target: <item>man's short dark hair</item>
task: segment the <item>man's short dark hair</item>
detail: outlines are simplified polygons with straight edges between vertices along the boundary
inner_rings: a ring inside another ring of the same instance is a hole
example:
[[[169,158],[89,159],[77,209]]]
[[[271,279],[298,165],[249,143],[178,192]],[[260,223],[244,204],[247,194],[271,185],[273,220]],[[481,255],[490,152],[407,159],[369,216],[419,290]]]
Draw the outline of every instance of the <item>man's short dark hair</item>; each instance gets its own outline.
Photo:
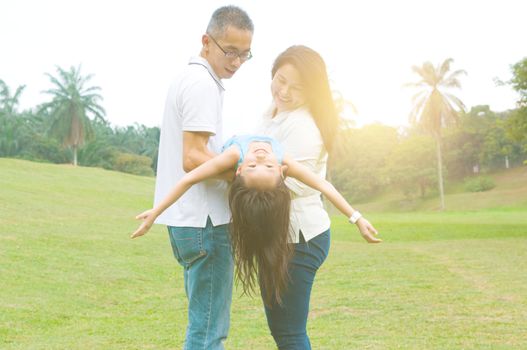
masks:
[[[246,12],[237,6],[230,5],[228,6],[220,7],[214,12],[211,18],[207,27],[207,33],[217,36],[221,37],[225,31],[228,26],[232,26],[242,30],[246,30],[254,33],[254,26],[252,21]]]

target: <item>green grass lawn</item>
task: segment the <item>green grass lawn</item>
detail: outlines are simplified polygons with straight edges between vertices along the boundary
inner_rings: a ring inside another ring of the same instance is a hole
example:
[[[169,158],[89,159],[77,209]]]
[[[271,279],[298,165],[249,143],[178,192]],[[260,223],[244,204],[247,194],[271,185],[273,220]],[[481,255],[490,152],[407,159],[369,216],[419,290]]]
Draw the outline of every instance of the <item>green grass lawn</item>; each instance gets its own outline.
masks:
[[[523,208],[527,208],[527,167],[520,167],[511,169],[499,171],[485,176],[492,177],[496,185],[492,190],[484,192],[465,192],[463,181],[453,183],[449,182],[446,183],[446,207],[447,211],[486,210],[490,208],[502,210]],[[417,195],[411,199],[406,199],[402,196],[402,192],[397,189],[392,189],[375,197],[371,203],[361,203],[360,205],[365,211],[396,212],[419,211],[430,211],[437,210],[439,203],[438,195],[434,189],[428,191],[424,198]]]
[[[165,228],[157,226],[147,236],[137,240],[127,238],[136,226],[134,215],[151,205],[154,179],[95,169],[0,159],[0,349],[182,349],[186,322],[186,307],[181,270],[172,255]],[[312,298],[309,331],[314,349],[527,349],[527,207],[525,198],[503,205],[498,197],[488,201],[502,204],[477,211],[470,209],[482,205],[471,197],[461,211],[393,213],[365,212],[382,234],[384,241],[381,245],[367,245],[345,218],[333,217],[331,254],[317,276]],[[239,289],[234,295],[230,336],[226,344],[228,349],[274,349],[259,298],[241,297]]]

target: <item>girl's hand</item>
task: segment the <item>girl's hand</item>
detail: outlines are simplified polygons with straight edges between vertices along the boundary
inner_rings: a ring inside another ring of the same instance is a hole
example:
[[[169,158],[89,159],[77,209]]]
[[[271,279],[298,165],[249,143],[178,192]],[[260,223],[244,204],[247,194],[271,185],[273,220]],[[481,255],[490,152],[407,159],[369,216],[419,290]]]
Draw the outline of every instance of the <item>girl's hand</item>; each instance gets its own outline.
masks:
[[[370,224],[370,222],[363,217],[361,217],[356,223],[357,226],[363,238],[369,243],[378,243],[382,242],[382,240],[375,237],[378,233],[376,229]]]
[[[140,220],[142,218],[143,222],[139,227],[131,236],[132,239],[143,235],[147,233],[153,224],[156,217],[154,214],[154,210],[150,209],[136,216],[136,219]]]

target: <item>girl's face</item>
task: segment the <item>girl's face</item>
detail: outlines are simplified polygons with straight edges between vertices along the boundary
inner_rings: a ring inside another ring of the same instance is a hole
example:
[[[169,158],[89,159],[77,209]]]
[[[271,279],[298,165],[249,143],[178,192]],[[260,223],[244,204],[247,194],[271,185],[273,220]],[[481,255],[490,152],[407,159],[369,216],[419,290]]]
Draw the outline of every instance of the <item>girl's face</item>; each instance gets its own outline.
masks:
[[[294,110],[306,104],[306,99],[304,94],[302,80],[299,72],[293,65],[286,63],[277,70],[271,82],[271,93],[277,109],[277,113]]]
[[[240,175],[244,177],[245,182],[248,187],[256,187],[262,189],[267,189],[272,188],[277,185],[282,175],[282,167],[274,153],[271,146],[268,142],[250,142],[246,156],[238,168],[236,175]]]

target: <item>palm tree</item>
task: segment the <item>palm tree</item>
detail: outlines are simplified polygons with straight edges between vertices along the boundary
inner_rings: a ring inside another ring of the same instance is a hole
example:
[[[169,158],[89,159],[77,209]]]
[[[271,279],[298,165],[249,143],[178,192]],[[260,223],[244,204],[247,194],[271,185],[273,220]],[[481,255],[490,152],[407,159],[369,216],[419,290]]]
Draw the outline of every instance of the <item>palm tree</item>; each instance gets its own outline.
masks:
[[[19,86],[15,91],[14,95],[12,95],[9,87],[4,81],[0,79],[0,156],[15,156],[19,151],[21,146],[20,127],[22,120],[18,116],[18,112],[17,108],[19,104],[19,100],[22,93],[25,88],[25,85]]]
[[[17,108],[19,104],[19,100],[22,93],[25,88],[25,85],[22,85],[17,88],[13,96],[12,96],[9,88],[5,82],[0,78],[0,111],[5,115],[9,117],[13,116],[13,115],[17,114]]]
[[[46,73],[54,87],[43,92],[53,96],[53,100],[43,105],[42,109],[49,109],[54,118],[51,126],[50,133],[60,139],[64,146],[73,148],[73,164],[77,166],[77,149],[87,141],[93,138],[94,134],[88,114],[93,114],[95,118],[104,119],[105,112],[99,103],[103,98],[96,92],[102,90],[96,86],[86,87],[85,85],[94,75],[90,75],[83,77],[80,72],[80,66],[76,68],[72,66],[68,71],[56,66],[58,76],[56,77]]]
[[[461,74],[466,74],[465,70],[457,70],[450,73],[450,66],[454,59],[449,58],[442,63],[434,67],[432,63],[428,62],[423,63],[422,66],[413,66],[412,70],[421,77],[419,81],[406,85],[421,89],[414,96],[412,100],[414,105],[410,115],[410,121],[413,125],[418,124],[433,136],[436,142],[438,178],[438,184],[440,196],[440,210],[444,210],[445,206],[444,199],[441,146],[441,134],[442,128],[457,122],[458,118],[458,111],[455,109],[464,110],[464,104],[460,99],[445,91],[452,88],[461,88],[459,78]]]

